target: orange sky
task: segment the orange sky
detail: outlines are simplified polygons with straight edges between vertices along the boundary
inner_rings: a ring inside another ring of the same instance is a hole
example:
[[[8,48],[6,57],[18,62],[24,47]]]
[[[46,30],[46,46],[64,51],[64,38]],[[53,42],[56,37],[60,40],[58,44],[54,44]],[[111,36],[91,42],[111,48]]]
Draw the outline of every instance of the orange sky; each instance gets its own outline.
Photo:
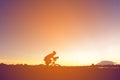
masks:
[[[7,63],[17,63],[38,64],[44,64],[43,60],[44,56],[50,53],[54,50],[58,53],[57,55],[61,58],[57,61],[62,65],[88,65],[94,63],[96,63],[103,60],[109,60],[114,61],[118,63],[120,63],[120,48],[119,50],[120,44],[120,36],[119,38],[120,32],[120,24],[119,22],[120,18],[119,14],[120,12],[118,11],[120,6],[114,6],[117,4],[105,3],[102,2],[78,1],[31,1],[33,0],[27,1],[22,1],[18,0],[20,1],[6,2],[1,2],[2,4],[0,10],[1,13],[0,18],[1,16],[0,23],[1,21],[0,27],[1,25],[0,34],[1,39],[0,42],[1,46],[0,51],[1,56],[0,57],[0,61]]]

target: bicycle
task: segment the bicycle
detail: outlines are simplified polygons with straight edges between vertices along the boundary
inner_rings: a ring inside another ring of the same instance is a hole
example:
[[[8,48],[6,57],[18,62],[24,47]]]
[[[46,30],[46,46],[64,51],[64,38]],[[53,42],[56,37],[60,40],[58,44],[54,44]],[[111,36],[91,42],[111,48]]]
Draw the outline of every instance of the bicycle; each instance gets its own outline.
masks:
[[[53,57],[52,61],[51,62],[50,66],[62,66],[59,64],[54,63],[56,62],[56,60],[60,57]]]

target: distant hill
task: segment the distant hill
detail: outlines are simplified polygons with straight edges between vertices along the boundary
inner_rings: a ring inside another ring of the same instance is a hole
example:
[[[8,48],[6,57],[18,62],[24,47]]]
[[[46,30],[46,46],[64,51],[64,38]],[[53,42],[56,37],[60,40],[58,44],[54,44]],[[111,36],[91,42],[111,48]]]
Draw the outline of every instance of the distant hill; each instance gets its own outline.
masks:
[[[109,61],[102,61],[98,63],[96,64],[98,65],[115,65],[115,62]]]

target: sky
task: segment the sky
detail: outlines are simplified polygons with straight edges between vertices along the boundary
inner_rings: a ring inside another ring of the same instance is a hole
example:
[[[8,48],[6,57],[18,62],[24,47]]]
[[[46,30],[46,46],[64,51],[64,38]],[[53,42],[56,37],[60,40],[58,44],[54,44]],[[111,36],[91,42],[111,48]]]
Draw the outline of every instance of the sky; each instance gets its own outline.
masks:
[[[44,64],[43,60],[45,56],[53,51],[56,51],[59,58],[57,62],[58,63],[62,65],[72,65],[70,66],[88,65],[95,64],[103,60],[107,60],[115,62],[118,64],[120,63],[120,8],[120,1],[118,0],[96,0],[43,0],[0,0],[0,62],[3,62],[9,64]]]

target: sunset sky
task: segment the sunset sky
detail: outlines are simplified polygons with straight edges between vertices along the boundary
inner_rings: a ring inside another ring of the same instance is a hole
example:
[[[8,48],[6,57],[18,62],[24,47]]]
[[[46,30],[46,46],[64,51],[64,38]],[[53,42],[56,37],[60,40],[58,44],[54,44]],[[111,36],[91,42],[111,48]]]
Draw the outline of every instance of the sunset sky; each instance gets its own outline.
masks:
[[[117,63],[120,63],[120,0],[0,0],[0,62],[2,62],[10,64],[16,64],[20,63],[25,64],[23,63],[30,64],[44,64],[43,58],[54,50],[58,53],[55,55],[60,57],[58,61],[56,62],[62,65],[70,65],[74,66],[79,65],[89,65],[93,63],[95,64],[103,60],[108,60],[113,61]]]

